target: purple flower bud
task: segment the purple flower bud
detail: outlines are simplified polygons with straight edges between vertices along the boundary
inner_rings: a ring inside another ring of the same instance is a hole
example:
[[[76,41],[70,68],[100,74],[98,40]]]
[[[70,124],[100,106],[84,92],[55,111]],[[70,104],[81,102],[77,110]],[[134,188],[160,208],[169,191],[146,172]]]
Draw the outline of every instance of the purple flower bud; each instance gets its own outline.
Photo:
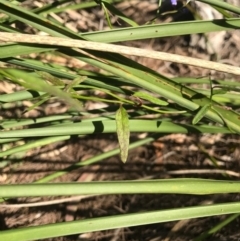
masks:
[[[177,0],[171,0],[172,5],[176,6],[177,4]]]

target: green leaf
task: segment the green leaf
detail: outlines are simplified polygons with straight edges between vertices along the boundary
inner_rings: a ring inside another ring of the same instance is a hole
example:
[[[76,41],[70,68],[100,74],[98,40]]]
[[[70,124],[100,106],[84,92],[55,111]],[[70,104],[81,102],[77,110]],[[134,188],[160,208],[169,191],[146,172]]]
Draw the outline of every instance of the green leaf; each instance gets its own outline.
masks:
[[[120,155],[121,159],[124,163],[127,161],[129,145],[129,135],[130,137],[129,121],[127,112],[121,105],[120,107],[116,113],[116,126],[118,139],[120,150]]]
[[[193,125],[194,123],[194,125],[198,123],[204,116],[210,107],[211,105],[209,104],[207,104],[202,107],[200,109],[194,118],[192,122]]]
[[[142,99],[146,100],[152,103],[163,106],[167,106],[168,104],[168,102],[161,100],[151,95],[146,92],[144,92],[138,91],[140,92],[135,92],[133,95],[133,96],[138,97]]]

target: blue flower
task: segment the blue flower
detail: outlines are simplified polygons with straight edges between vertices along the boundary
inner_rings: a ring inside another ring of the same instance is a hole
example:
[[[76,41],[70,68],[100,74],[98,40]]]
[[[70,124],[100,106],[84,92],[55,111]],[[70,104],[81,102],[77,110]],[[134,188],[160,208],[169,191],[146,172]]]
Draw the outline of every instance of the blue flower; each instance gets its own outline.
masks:
[[[177,4],[177,0],[171,0],[172,5],[176,6]]]

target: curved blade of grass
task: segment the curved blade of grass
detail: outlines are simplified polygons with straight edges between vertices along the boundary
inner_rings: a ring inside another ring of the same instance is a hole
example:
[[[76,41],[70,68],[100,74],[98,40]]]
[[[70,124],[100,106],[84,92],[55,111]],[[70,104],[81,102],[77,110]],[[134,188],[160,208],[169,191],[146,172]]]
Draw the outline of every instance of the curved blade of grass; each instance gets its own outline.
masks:
[[[27,241],[46,238],[63,236],[88,232],[128,227],[157,223],[173,221],[194,218],[206,217],[211,216],[229,214],[233,213],[240,212],[240,205],[239,201],[234,203],[225,203],[212,205],[172,209],[168,210],[154,211],[141,213],[129,214],[125,214],[114,216],[99,218],[93,218],[84,220],[69,222],[54,224],[44,225],[35,227],[31,227],[15,229],[1,232],[0,235],[1,240],[16,241]]]

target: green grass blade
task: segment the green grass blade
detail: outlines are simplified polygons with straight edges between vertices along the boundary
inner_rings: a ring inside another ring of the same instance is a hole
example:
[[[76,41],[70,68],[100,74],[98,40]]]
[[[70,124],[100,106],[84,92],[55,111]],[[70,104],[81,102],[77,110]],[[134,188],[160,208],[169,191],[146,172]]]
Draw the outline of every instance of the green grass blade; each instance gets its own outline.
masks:
[[[206,240],[206,238],[212,235],[217,232],[230,223],[234,220],[239,217],[239,213],[235,214],[234,214],[228,217],[218,224],[216,225],[212,228],[206,232],[202,233],[201,235],[194,239],[192,240],[195,241],[201,241]]]
[[[22,139],[20,138],[8,138],[4,139],[0,139],[0,144],[9,143],[14,142]]]
[[[197,113],[193,119],[192,124],[194,125],[198,123],[205,115],[210,107],[210,104],[207,104],[202,107],[200,109]]]
[[[27,55],[33,53],[39,53],[43,52],[52,51],[56,49],[52,47],[42,47],[38,45],[39,46],[34,47],[33,45],[29,46],[22,44],[4,44],[6,45],[1,45],[0,57],[1,62],[2,61],[1,59],[8,58],[13,56],[24,55],[22,54]]]
[[[21,90],[23,91],[18,91],[14,93],[4,94],[0,95],[0,102],[3,103],[10,103],[18,101],[27,100],[39,97],[45,95],[45,92],[40,92],[32,90]]]
[[[148,25],[137,27],[133,27],[117,29],[105,31],[101,31],[82,33],[80,36],[88,39],[94,41],[102,42],[107,43],[112,43],[122,41],[127,41],[145,39],[176,36],[183,35],[201,33],[206,33],[210,32],[227,30],[236,29],[240,28],[240,18],[233,18],[231,19],[210,20],[198,21],[192,21],[173,23],[162,24]]]
[[[199,1],[213,6],[218,7],[231,12],[233,13],[240,14],[240,8],[238,7],[223,1],[215,0],[197,0]]]
[[[69,222],[45,225],[34,227],[22,228],[4,231],[1,231],[0,236],[0,240],[15,241],[28,241],[32,240],[56,237],[95,231],[105,230],[128,227],[172,221],[194,218],[206,217],[211,216],[229,214],[233,213],[240,212],[240,205],[239,201],[234,203],[225,203],[212,205],[182,208],[173,209],[140,213],[130,214],[126,214],[108,217],[100,218],[93,218],[84,220]]]
[[[27,125],[31,125],[43,123],[49,123],[59,121],[69,120],[73,118],[75,116],[71,115],[53,115],[55,116],[39,117],[41,118],[28,119],[8,120],[4,120],[0,122],[0,124],[1,128],[6,129],[19,127]]]
[[[62,141],[70,139],[71,136],[54,136],[56,137],[52,137],[42,138],[42,139],[30,142],[27,143],[16,147],[14,147],[10,149],[5,151],[1,151],[0,154],[0,158],[11,155],[15,154],[19,152],[26,152],[26,151],[31,149],[34,148],[50,144],[55,142]]]
[[[70,195],[106,194],[116,194],[157,193],[163,193],[167,194],[171,193],[178,194],[205,195],[221,193],[240,193],[240,182],[238,181],[213,180],[207,179],[180,178],[174,179],[161,179],[138,181],[109,181],[97,182],[67,183],[27,184],[22,184],[0,185],[0,197],[6,198],[10,197],[47,196]]]
[[[63,129],[61,126],[57,127],[46,127],[18,130],[4,131],[0,132],[0,139],[7,138],[12,138],[35,137],[53,136],[70,135],[81,135],[97,133],[116,133],[116,124],[115,120],[101,120],[99,121],[91,121],[79,123],[65,124]],[[231,131],[225,128],[210,126],[203,126],[205,127],[182,124],[176,124],[171,122],[154,120],[129,120],[130,132],[140,132],[163,133],[218,133],[231,133]]]

